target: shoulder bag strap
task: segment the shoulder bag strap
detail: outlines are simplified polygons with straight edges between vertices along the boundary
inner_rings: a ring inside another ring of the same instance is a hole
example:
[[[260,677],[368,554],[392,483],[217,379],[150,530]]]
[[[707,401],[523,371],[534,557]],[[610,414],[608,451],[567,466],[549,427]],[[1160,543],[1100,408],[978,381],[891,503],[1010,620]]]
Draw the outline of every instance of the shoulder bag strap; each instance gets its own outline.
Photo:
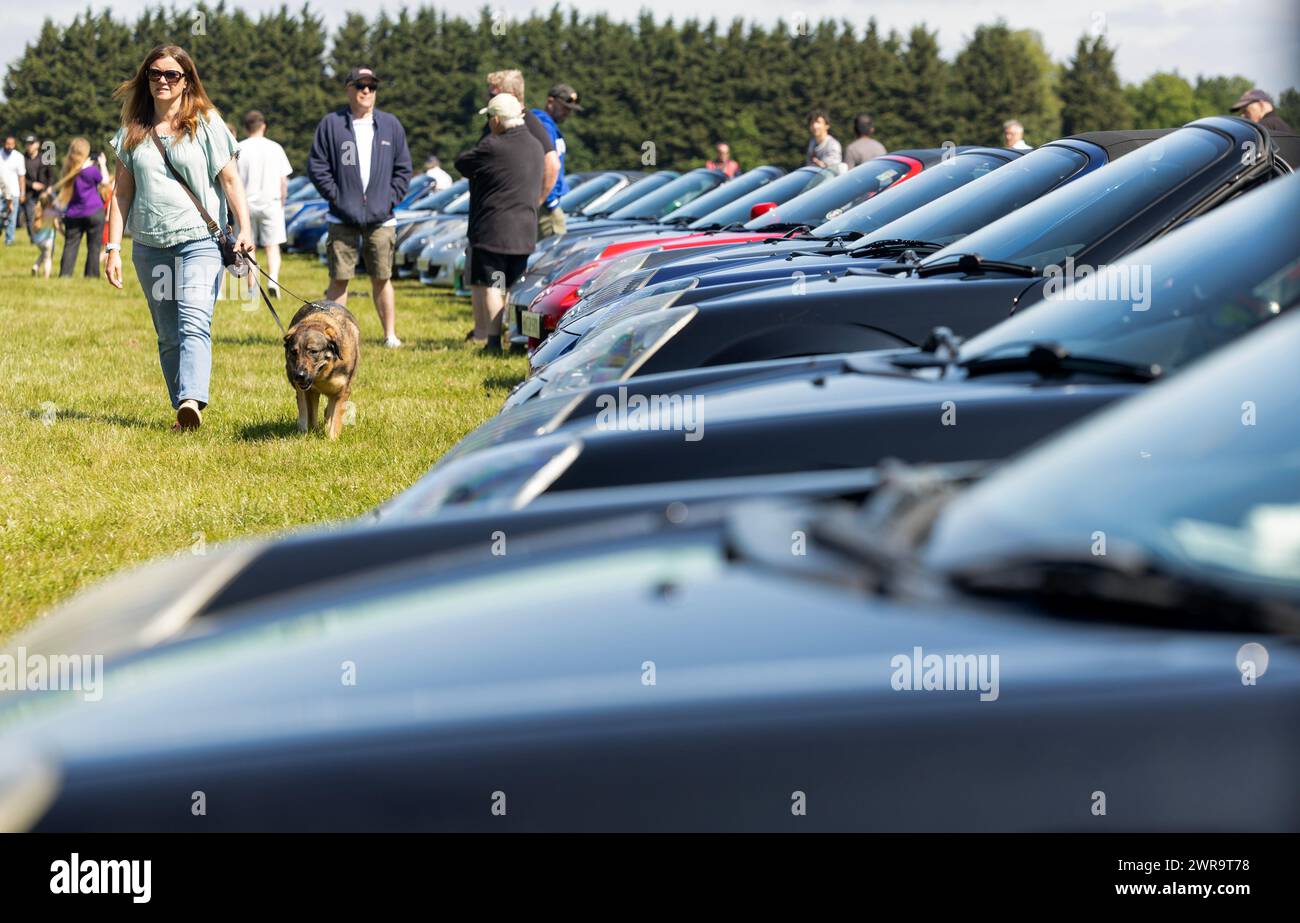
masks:
[[[221,239],[220,229],[187,182],[172,165],[165,148],[156,132],[156,128],[150,128],[150,136],[158,150],[168,171],[182,186],[186,193],[200,213],[210,233],[216,238]]]

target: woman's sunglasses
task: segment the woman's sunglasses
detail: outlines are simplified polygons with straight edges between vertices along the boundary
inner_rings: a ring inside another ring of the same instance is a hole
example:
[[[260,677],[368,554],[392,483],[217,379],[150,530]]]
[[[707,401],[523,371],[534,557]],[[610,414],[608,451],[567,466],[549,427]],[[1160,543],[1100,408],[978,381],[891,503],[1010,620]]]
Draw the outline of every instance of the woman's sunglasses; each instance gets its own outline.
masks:
[[[150,80],[154,82],[158,82],[164,80],[169,83],[173,83],[177,82],[184,77],[184,72],[176,70],[163,70],[151,67],[147,71],[147,75]]]
[[[352,83],[352,85],[359,91],[369,91],[373,92],[377,90],[378,84],[369,82]]]

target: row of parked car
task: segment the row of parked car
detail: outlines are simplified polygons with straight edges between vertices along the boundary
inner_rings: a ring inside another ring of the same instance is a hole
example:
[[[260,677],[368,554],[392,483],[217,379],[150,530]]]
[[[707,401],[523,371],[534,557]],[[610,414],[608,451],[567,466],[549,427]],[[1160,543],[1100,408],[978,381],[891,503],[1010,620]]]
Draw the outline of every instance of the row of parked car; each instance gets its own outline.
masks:
[[[1083,133],[1024,153],[966,146],[889,153],[843,174],[762,167],[729,181],[707,171],[634,177],[542,249],[511,296],[514,335],[529,344],[531,373],[496,416],[468,435],[415,484],[361,521],[237,543],[141,569],[92,589],[44,619],[22,639],[29,651],[105,651],[108,695],[99,704],[29,696],[0,709],[0,748],[25,755],[26,792],[43,791],[36,829],[190,828],[189,794],[198,787],[224,806],[202,822],[209,829],[1297,830],[1300,820],[1300,359],[1300,141],[1231,117],[1211,117],[1172,130]]]

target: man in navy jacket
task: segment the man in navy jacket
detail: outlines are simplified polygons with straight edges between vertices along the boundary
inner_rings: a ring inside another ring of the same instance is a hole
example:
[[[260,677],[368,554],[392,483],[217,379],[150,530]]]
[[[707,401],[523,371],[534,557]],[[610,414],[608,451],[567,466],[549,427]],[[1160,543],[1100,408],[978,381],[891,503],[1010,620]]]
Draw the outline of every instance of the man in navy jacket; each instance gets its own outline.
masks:
[[[318,124],[308,160],[308,176],[329,206],[327,251],[330,279],[324,298],[346,304],[348,284],[355,273],[359,253],[363,255],[372,283],[374,301],[388,348],[402,346],[395,332],[395,297],[391,281],[396,233],[395,206],[405,197],[412,173],[411,159],[403,126],[396,117],[375,107],[378,80],[371,68],[358,66],[348,74],[347,88],[349,104],[326,115]]]

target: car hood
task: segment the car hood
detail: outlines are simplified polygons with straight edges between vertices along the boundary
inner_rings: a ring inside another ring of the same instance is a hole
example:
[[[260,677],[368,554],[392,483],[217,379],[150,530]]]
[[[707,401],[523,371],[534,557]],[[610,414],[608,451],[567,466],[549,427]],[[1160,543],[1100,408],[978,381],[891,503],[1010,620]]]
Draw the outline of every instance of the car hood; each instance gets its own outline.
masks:
[[[1141,386],[1124,383],[1082,383],[1082,378],[1067,382],[1045,381],[1030,373],[980,377],[975,379],[924,377],[901,373],[883,358],[865,357],[847,359],[857,371],[830,372],[815,367],[792,373],[787,366],[774,369],[771,382],[746,380],[707,385],[694,391],[704,404],[708,426],[715,427],[734,422],[772,421],[781,417],[872,413],[914,408],[937,414],[941,403],[950,400],[964,406],[1031,400],[1038,401],[1055,396],[1071,397],[1087,392],[1130,394]],[[581,428],[601,428],[592,417],[569,424]],[[629,393],[645,391],[636,380],[627,382]]]
[[[775,568],[766,560],[727,560],[737,522],[683,533],[663,526],[624,529],[622,535],[549,538],[545,552],[467,568],[431,588],[425,563],[338,588],[327,598],[281,601],[276,611],[229,617],[223,626],[106,665],[101,702],[11,693],[0,715],[0,743],[39,751],[57,761],[73,785],[126,760],[156,765],[161,754],[202,755],[247,748],[298,748],[309,742],[357,733],[371,740],[410,725],[436,737],[530,722],[603,720],[620,713],[639,721],[689,705],[798,701],[847,695],[863,709],[894,707],[891,659],[914,650],[997,652],[1001,660],[1000,695],[1013,702],[1077,691],[1130,693],[1132,685],[1212,675],[1227,693],[1238,679],[1230,668],[1240,638],[1059,622],[955,601],[925,604],[892,602]],[[1298,670],[1295,651],[1279,645],[1269,666],[1280,678]],[[662,672],[653,698],[639,680],[647,659]],[[340,664],[356,666],[358,683],[340,683]],[[935,707],[970,707],[970,698],[937,702]],[[538,616],[536,600],[564,600]]]

